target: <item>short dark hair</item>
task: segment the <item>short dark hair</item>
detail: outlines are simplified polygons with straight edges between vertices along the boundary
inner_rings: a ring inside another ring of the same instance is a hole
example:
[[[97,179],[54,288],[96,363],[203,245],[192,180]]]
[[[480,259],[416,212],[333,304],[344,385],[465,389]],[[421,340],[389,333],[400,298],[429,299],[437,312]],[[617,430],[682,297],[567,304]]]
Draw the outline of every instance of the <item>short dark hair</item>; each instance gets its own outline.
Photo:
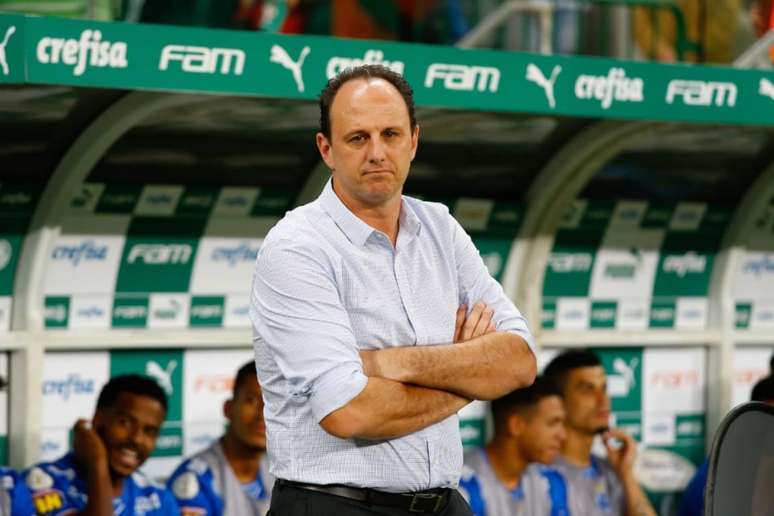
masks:
[[[552,378],[562,391],[565,391],[567,378],[570,372],[575,369],[587,367],[601,366],[602,364],[598,356],[593,352],[587,349],[574,349],[565,351],[554,357],[544,369],[543,374],[548,377]]]
[[[168,408],[167,396],[164,391],[155,380],[149,377],[136,374],[126,374],[113,377],[107,382],[100,392],[97,403],[97,410],[109,408],[115,404],[121,393],[129,393],[141,396],[145,396],[159,402],[166,412]]]
[[[257,379],[257,374],[255,364],[255,362],[251,360],[240,367],[236,375],[233,386],[233,396],[236,396],[237,392],[241,387],[250,377],[255,376]]]
[[[500,421],[509,415],[512,410],[522,411],[526,409],[532,409],[544,398],[550,396],[557,396],[562,397],[561,391],[556,383],[552,379],[545,376],[538,376],[530,387],[515,390],[508,394],[492,401],[491,408],[495,422]]]
[[[330,139],[331,133],[330,110],[336,95],[341,87],[349,81],[357,79],[382,79],[393,85],[401,95],[406,105],[412,130],[417,126],[412,88],[402,75],[382,65],[364,65],[348,68],[329,80],[319,95],[320,119],[320,132]]]
[[[768,402],[774,399],[774,376],[770,375],[758,381],[753,387],[751,395],[751,401]]]

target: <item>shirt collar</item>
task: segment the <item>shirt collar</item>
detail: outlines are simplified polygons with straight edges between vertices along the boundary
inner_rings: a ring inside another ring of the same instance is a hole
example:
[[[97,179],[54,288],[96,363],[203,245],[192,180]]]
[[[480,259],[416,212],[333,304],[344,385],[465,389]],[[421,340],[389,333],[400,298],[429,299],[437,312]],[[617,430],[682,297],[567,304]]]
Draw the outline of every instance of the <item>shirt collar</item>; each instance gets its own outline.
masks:
[[[359,247],[363,246],[371,235],[378,231],[367,224],[348,209],[335,192],[332,185],[332,179],[328,180],[319,198],[322,208],[333,220],[339,228],[352,243]],[[415,212],[406,202],[402,199],[399,222],[400,232],[405,232],[411,239],[419,233],[421,224]]]

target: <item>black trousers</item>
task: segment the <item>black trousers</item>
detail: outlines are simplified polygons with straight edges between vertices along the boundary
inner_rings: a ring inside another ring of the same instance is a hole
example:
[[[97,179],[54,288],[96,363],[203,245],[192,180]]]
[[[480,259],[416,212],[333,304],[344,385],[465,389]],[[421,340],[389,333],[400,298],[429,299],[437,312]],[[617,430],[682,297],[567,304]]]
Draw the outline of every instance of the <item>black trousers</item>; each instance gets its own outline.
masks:
[[[325,493],[307,490],[298,487],[281,484],[274,487],[272,493],[271,504],[268,516],[349,516],[372,515],[397,516],[472,516],[471,509],[463,497],[455,489],[451,495],[449,501],[442,511],[435,513],[413,513],[406,510],[369,504]]]

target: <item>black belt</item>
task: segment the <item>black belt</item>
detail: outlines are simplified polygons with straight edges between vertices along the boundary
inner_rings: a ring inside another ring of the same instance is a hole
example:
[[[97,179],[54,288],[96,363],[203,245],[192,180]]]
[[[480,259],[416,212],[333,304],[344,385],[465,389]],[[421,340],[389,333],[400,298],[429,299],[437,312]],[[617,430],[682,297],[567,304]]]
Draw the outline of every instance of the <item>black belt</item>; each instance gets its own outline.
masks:
[[[391,493],[365,488],[358,488],[340,485],[317,485],[277,479],[275,483],[281,487],[285,486],[323,493],[354,500],[374,505],[384,506],[406,510],[417,513],[438,513],[445,508],[450,498],[451,490],[442,488],[406,493]]]

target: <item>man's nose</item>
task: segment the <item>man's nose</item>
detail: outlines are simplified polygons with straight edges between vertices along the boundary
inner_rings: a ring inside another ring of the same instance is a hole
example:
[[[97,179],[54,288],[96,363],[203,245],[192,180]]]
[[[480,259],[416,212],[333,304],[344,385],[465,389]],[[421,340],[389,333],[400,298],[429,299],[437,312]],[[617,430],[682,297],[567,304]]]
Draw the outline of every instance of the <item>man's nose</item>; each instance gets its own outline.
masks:
[[[385,159],[385,146],[381,139],[379,135],[375,135],[374,137],[370,138],[369,142],[368,151],[368,158],[370,162],[375,163],[382,163]]]

